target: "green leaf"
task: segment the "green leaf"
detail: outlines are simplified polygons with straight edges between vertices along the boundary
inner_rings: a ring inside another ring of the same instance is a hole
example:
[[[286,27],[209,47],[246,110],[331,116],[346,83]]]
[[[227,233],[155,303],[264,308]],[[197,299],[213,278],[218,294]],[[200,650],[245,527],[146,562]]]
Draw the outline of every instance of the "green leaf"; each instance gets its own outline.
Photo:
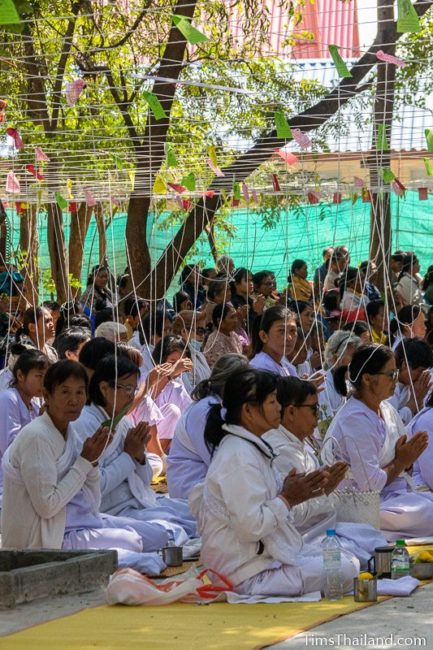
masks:
[[[187,175],[187,176],[183,177],[181,181],[181,185],[182,185],[190,191],[195,191],[196,187],[196,180],[195,176],[193,172],[192,172]]]
[[[121,170],[123,169],[125,164],[125,160],[115,154],[113,154],[114,161],[117,169]]]
[[[397,31],[401,33],[409,32],[414,33],[421,31],[421,29],[418,15],[412,4],[411,0],[398,0],[398,10]]]
[[[176,167],[177,165],[177,160],[174,148],[172,144],[170,143],[165,143],[166,162],[168,167]]]
[[[389,183],[393,181],[395,179],[395,175],[394,174],[390,168],[383,168],[382,170],[382,174],[383,180],[385,183]]]
[[[0,25],[6,25],[17,24],[21,22],[21,19],[14,3],[13,0],[0,0]]]
[[[389,144],[387,140],[386,132],[386,128],[384,124],[378,124],[377,127],[377,148],[382,151],[389,151]]]
[[[236,200],[240,200],[241,196],[241,191],[240,184],[239,182],[235,182],[233,188],[233,198]]]
[[[427,146],[427,148],[429,152],[433,152],[433,129],[425,129],[425,135]]]
[[[165,111],[156,95],[152,93],[147,91],[143,91],[143,97],[148,104],[153,113],[156,120],[164,119],[168,117]]]
[[[68,206],[68,200],[62,196],[59,192],[55,192],[55,194],[54,194],[57,204],[60,209],[61,210],[65,210]]]
[[[428,158],[425,158],[423,159],[426,170],[428,176],[433,176],[433,161]]]
[[[192,44],[196,44],[207,41],[208,37],[191,25],[190,19],[185,16],[177,14],[178,15],[172,15],[172,22],[182,34],[187,41]]]
[[[278,138],[287,139],[292,139],[292,132],[284,113],[281,111],[276,111],[274,114],[274,119],[276,127],[277,135]]]
[[[340,55],[338,49],[338,45],[329,45],[328,48],[330,54],[334,62],[339,77],[344,78],[348,78],[353,77],[351,73],[348,69],[344,61]]]

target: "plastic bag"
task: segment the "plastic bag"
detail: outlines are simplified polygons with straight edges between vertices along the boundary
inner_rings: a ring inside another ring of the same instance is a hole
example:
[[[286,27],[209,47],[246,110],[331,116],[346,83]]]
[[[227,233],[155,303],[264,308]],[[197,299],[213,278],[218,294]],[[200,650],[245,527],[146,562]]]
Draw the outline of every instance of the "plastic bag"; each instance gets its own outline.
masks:
[[[175,578],[169,578],[157,583],[138,572],[129,568],[116,571],[111,578],[107,590],[107,604],[144,605],[164,605],[178,601],[192,603],[208,603],[218,598],[223,592],[232,590],[233,586],[227,578],[211,570],[204,570],[198,573],[194,568]],[[207,574],[214,574],[222,584],[213,584]]]

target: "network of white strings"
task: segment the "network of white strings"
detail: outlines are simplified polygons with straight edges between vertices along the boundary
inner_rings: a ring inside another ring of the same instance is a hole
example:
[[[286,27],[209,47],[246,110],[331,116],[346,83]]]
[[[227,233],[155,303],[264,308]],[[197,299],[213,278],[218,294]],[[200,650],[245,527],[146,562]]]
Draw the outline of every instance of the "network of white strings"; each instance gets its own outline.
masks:
[[[7,171],[12,170],[20,175],[21,191],[20,195],[6,195],[1,189],[0,197],[11,202],[19,201],[35,205],[42,210],[44,205],[55,200],[52,192],[56,190],[66,196],[68,180],[72,181],[73,200],[79,202],[84,200],[84,189],[90,189],[97,201],[103,204],[104,214],[112,219],[118,218],[120,212],[124,211],[133,185],[135,195],[145,197],[151,195],[155,179],[153,175],[142,176],[132,179],[127,169],[119,170],[113,162],[113,152],[128,161],[129,157],[122,138],[104,132],[104,116],[116,108],[115,104],[109,104],[105,100],[103,104],[95,104],[91,107],[94,111],[94,121],[99,120],[100,126],[89,133],[88,139],[80,138],[85,147],[81,150],[70,145],[74,140],[74,130],[58,131],[63,140],[62,145],[57,138],[53,148],[44,144],[44,150],[49,157],[62,162],[62,168],[56,165],[55,176],[50,177],[50,163],[43,165],[43,173],[50,186],[50,195],[43,192],[44,184],[38,184],[30,175],[23,173],[23,164],[18,154],[3,158],[1,165],[1,185],[3,189]],[[345,177],[343,152],[339,150],[342,142],[350,142],[349,149],[358,151],[360,160],[366,163],[370,152],[357,150],[362,139],[348,137],[344,134],[347,129],[344,119],[349,119],[350,110],[341,109],[342,126],[341,135],[336,137],[332,153],[327,159],[337,162],[338,178],[319,187],[323,194],[323,201],[330,200],[335,190],[348,194],[354,192],[353,181]],[[344,241],[339,241],[337,227],[338,209],[334,227],[326,241],[318,241],[317,221],[311,219],[305,223],[306,239],[314,242],[309,259],[319,260],[321,248],[344,243],[351,252],[351,245],[357,242],[360,232],[353,232],[351,237]],[[290,240],[289,213],[284,211],[280,226],[285,248],[273,252],[264,268],[275,271],[284,266],[288,269],[296,255],[296,243],[292,244]],[[107,246],[111,272],[115,278],[124,272],[125,262],[119,262],[116,252],[125,245],[125,240],[115,241],[114,228],[109,228]],[[13,126],[19,130],[28,150],[38,145],[38,131],[28,130],[28,125],[15,120]],[[294,179],[287,175],[281,182],[281,195],[299,194],[302,175],[298,174]],[[243,265],[254,271],[263,270],[254,266],[255,248],[260,245],[256,231],[246,238],[253,243],[247,254],[247,260],[243,259]],[[416,125],[415,114],[419,114],[419,108],[413,106],[405,108],[413,111],[415,125],[410,134],[410,141],[419,142],[419,149],[424,147],[424,135],[422,127]],[[209,176],[202,178],[197,177],[197,191],[184,195],[194,199],[207,189]],[[270,178],[254,186],[259,194],[275,194]],[[190,171],[188,156],[178,156],[179,178]],[[1,96],[10,105],[28,101],[28,97],[10,96]],[[274,127],[271,114],[275,108],[274,104],[269,106],[263,105],[263,111],[269,115],[269,133]],[[40,233],[45,227],[43,215],[37,210],[35,215],[28,218],[36,218]],[[298,172],[304,169],[304,157],[298,147],[290,147],[299,156]],[[407,187],[430,186],[427,178],[419,178]],[[242,206],[247,215],[255,215],[259,206],[252,204]],[[18,228],[18,218],[13,208],[7,212],[14,228]],[[223,93],[243,93],[241,77],[239,87],[217,91]],[[304,61],[291,60],[299,78]],[[137,117],[136,125],[138,130],[143,130],[147,116]],[[132,278],[132,295],[141,296],[140,287]],[[11,71],[24,63],[23,59],[9,61]],[[82,93],[95,92],[90,86],[99,84],[98,80],[90,83]],[[361,109],[371,118],[372,109],[370,103]],[[89,269],[94,263],[89,259],[84,259],[83,269]],[[217,158],[224,159],[224,148],[216,148]],[[158,20],[158,12],[163,15],[164,9],[148,10],[154,13],[153,19]],[[382,185],[378,188],[369,187],[367,182],[368,189],[378,189],[383,192],[389,191],[389,186]],[[388,270],[383,268],[385,286],[389,286]],[[152,302],[156,293],[151,285],[150,295],[144,297]],[[395,304],[386,304],[386,310],[396,313]],[[95,160],[103,163],[104,171],[96,169]],[[152,254],[157,252],[151,237],[149,245]],[[175,192],[170,192],[166,197],[176,202]],[[202,98],[204,114],[207,100],[205,92]],[[320,176],[320,154],[315,166]],[[37,287],[33,287],[34,304],[36,304]],[[200,126],[200,121],[190,121],[192,127]],[[162,165],[164,161],[162,157],[152,162]],[[377,153],[377,167],[381,166],[380,153]],[[126,266],[129,260],[129,251],[126,244]],[[226,179],[229,188],[236,179]],[[384,232],[378,232],[383,247]],[[175,118],[171,118],[173,131],[176,127]],[[315,133],[310,131],[314,149]],[[230,248],[219,252],[230,255]],[[266,56],[271,57],[276,54],[268,50]],[[326,65],[333,69],[333,64],[329,59]],[[228,142],[224,145],[236,146],[236,142]],[[269,158],[274,150],[270,142]],[[206,169],[206,161],[204,156],[202,169]],[[372,20],[371,29],[375,32],[375,24]],[[8,126],[6,108],[6,120],[2,126]],[[386,84],[383,93],[386,98],[387,90]],[[164,97],[160,97],[160,101],[164,107]],[[421,88],[423,80],[419,78],[419,84]],[[77,130],[81,125],[77,119]],[[430,115],[430,111],[426,108],[426,114]],[[398,154],[393,153],[394,161]],[[41,187],[42,194],[37,195]],[[65,16],[65,23],[70,18]],[[131,23],[134,17],[132,12]]]

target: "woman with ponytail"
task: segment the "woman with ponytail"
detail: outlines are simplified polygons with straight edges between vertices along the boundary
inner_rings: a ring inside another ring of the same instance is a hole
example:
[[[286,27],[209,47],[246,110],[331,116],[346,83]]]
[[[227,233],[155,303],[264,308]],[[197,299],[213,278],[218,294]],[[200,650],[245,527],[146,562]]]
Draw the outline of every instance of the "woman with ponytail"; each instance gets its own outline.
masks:
[[[248,367],[248,360],[243,355],[231,353],[222,356],[215,362],[209,379],[201,381],[196,387],[192,394],[193,402],[182,416],[177,425],[170,449],[170,453],[167,458],[167,479],[170,497],[187,499],[192,488],[204,480],[211,460],[210,452],[204,441],[204,430],[207,416],[212,405],[220,405],[223,397],[226,382],[233,373]]]
[[[282,482],[273,466],[275,455],[271,446],[263,438],[263,434],[280,425],[280,406],[276,394],[278,378],[275,374],[255,369],[247,369],[233,374],[226,383],[222,405],[216,403],[210,409],[204,434],[212,459],[204,484],[198,485],[191,492],[189,501],[193,512],[197,517],[202,541],[201,561],[206,566],[227,576],[239,594],[296,596],[321,589],[323,567],[320,548],[317,544],[306,546],[293,523],[292,507],[314,496],[324,494],[328,478],[327,470],[318,470],[305,476],[299,476],[293,471]],[[341,558],[345,591],[350,590],[360,562],[345,555]]]
[[[407,472],[427,447],[428,433],[419,431],[408,441],[405,428],[397,412],[387,400],[394,394],[398,373],[393,352],[383,345],[360,346],[354,354],[348,370],[348,376],[353,392],[337,414],[327,432],[322,449],[322,459],[327,465],[339,459],[348,462],[350,466],[350,477],[343,481],[342,488],[347,487],[362,491],[379,491],[381,503],[380,510],[381,529],[388,540],[433,535],[433,494],[425,492],[419,493],[413,491]]]

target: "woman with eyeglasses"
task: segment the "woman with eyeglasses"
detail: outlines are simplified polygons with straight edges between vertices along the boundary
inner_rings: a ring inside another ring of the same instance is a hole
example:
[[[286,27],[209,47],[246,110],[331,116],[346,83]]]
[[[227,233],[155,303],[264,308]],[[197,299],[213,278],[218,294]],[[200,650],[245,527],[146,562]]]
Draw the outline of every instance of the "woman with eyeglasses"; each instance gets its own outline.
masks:
[[[426,432],[419,431],[408,441],[405,428],[397,412],[387,400],[393,395],[398,375],[394,353],[388,348],[381,345],[360,346],[355,352],[348,369],[348,378],[353,391],[346,403],[338,412],[327,432],[322,448],[322,460],[328,465],[339,459],[348,462],[350,466],[350,476],[343,481],[342,487],[350,487],[363,491],[379,491],[381,503],[380,512],[381,530],[390,542],[400,538],[433,535],[433,502],[427,493],[419,493],[412,491],[410,478],[407,473],[414,463],[427,447],[428,437]]]
[[[274,467],[276,455],[272,447],[264,438],[266,432],[280,425],[280,405],[277,399],[277,375],[260,370],[246,369],[232,374],[226,382],[222,403],[210,407],[204,434],[212,459],[204,483],[193,487],[189,499],[192,510],[198,519],[198,525],[202,540],[201,560],[204,566],[216,570],[230,579],[237,593],[253,595],[283,595],[296,596],[321,589],[323,566],[319,544],[306,545],[293,522],[293,507],[326,490],[328,475],[327,470],[320,470],[307,476],[286,476],[282,482]],[[356,558],[343,555],[342,560],[345,591],[350,590],[359,568]]]
[[[302,475],[319,470],[320,464],[313,450],[318,448],[313,434],[318,423],[319,411],[319,401],[316,387],[310,382],[291,377],[278,379],[277,398],[282,407],[281,424],[278,428],[266,433],[263,439],[269,443],[278,455],[274,462],[282,480],[292,471]],[[348,551],[353,553],[364,567],[376,547],[387,543],[383,535],[371,526],[366,524],[343,523],[337,525],[333,493],[345,476],[347,469],[347,462],[338,461],[325,468],[329,475],[324,494],[319,494],[297,506],[293,510],[294,523],[306,542],[315,540],[319,541],[325,535],[328,528],[336,528],[342,546]]]
[[[195,531],[195,524],[186,503],[180,502],[157,496],[151,488],[151,482],[153,475],[151,454],[158,454],[157,440],[150,438],[162,416],[155,405],[146,401],[137,404],[133,401],[138,388],[139,368],[127,356],[119,355],[105,357],[100,361],[90,382],[89,389],[90,404],[85,406],[75,428],[81,440],[105,423],[113,432],[113,440],[103,451],[99,463],[101,478],[101,511],[110,515],[131,518],[138,521],[133,525],[139,533],[141,522],[149,522],[157,519],[160,527],[166,530],[170,539],[182,545]]]
[[[101,497],[98,464],[104,449],[112,443],[108,427],[88,428],[84,441],[80,443],[74,425],[86,401],[88,379],[84,369],[78,362],[63,360],[49,366],[44,378],[45,412],[23,428],[7,450],[3,458],[4,487],[1,524],[3,544],[9,548],[66,549],[116,549],[122,566],[131,566],[144,571],[154,568],[159,572],[161,565],[142,551],[156,551],[169,540],[169,535],[160,523],[143,523],[138,527],[133,519],[101,515],[99,510]]]

